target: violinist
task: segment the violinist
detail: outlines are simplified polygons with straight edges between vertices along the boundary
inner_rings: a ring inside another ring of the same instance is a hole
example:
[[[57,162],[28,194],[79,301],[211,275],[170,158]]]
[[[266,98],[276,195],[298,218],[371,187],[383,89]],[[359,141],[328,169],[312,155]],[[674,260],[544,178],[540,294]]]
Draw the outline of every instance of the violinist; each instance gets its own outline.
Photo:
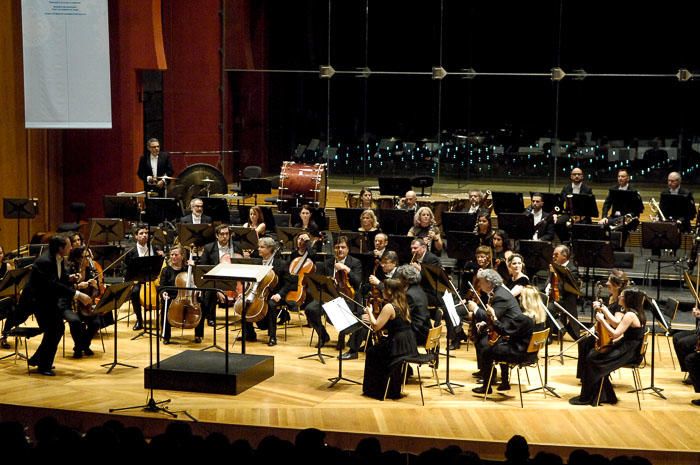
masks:
[[[387,251],[378,263],[380,266],[374,270],[376,274],[370,275],[368,279],[371,286],[377,288],[381,292],[383,288],[383,281],[393,277],[398,265],[398,256],[396,252],[392,251]]]
[[[646,297],[645,293],[636,289],[627,288],[622,292],[617,300],[621,308],[622,317],[617,322],[610,320],[606,314],[600,312],[596,314],[596,319],[601,322],[612,338],[613,344],[611,349],[604,352],[592,348],[585,357],[583,373],[581,375],[581,388],[580,395],[568,400],[571,405],[596,405],[600,392],[600,403],[617,404],[617,398],[609,378],[611,372],[628,364],[641,362],[640,348],[643,341],[646,323],[644,308]]]
[[[507,288],[503,285],[503,281],[499,274],[493,269],[483,269],[478,271],[476,278],[480,289],[489,295],[488,301],[470,300],[465,304],[472,317],[473,324],[481,329],[489,320],[487,308],[494,319],[505,325],[507,320],[515,320],[522,312],[516,299]],[[491,366],[483,362],[483,352],[488,346],[488,335],[486,331],[479,331],[474,341],[476,352],[478,371],[473,374],[477,378],[488,380]],[[482,307],[482,301],[486,308]]]
[[[170,248],[170,259],[165,267],[161,270],[159,282],[160,286],[176,286],[176,279],[179,273],[188,271],[186,266],[194,266],[194,261],[189,256],[189,251],[180,245]],[[171,337],[171,325],[167,317],[166,312],[163,312],[163,338],[162,342],[169,345]],[[203,320],[203,318],[195,329],[195,334],[194,343],[201,343],[204,331]],[[169,306],[173,301],[176,295],[169,295],[167,291],[163,291],[163,298],[169,300]],[[163,304],[162,308],[166,308]]]
[[[180,219],[180,223],[185,224],[212,224],[212,218],[208,216],[203,214],[204,208],[204,204],[201,198],[195,197],[190,202],[190,209],[191,213],[185,216]]]
[[[497,391],[506,391],[510,389],[508,363],[517,363],[532,362],[536,360],[537,354],[528,354],[527,351],[533,331],[544,329],[546,317],[543,304],[540,297],[538,289],[532,286],[524,286],[521,295],[521,304],[522,312],[511,315],[507,315],[500,319],[492,313],[490,324],[494,331],[500,336],[494,345],[487,345],[482,352],[482,364],[487,374],[495,359],[501,362],[501,382],[498,387]],[[484,378],[482,386],[472,389],[476,393],[485,393],[489,378]],[[487,325],[483,321],[480,325]],[[488,393],[492,393],[490,387]]]
[[[260,329],[267,329],[268,333],[268,346],[272,347],[277,344],[276,334],[278,317],[280,311],[279,307],[285,303],[285,299],[288,293],[297,283],[289,273],[289,265],[286,261],[282,259],[281,254],[277,254],[276,243],[272,238],[264,237],[259,239],[258,243],[257,254],[263,260],[262,264],[268,266],[272,266],[274,272],[278,279],[275,287],[270,289],[269,298],[267,302],[268,308],[266,319],[259,320],[257,324]],[[255,331],[252,323],[246,322],[246,334],[252,335],[251,339],[257,339]]]
[[[78,359],[84,355],[91,356],[95,354],[90,348],[91,341],[99,330],[102,323],[100,315],[87,316],[78,311],[73,312],[64,314],[64,318],[69,325],[71,336],[74,342],[74,349],[73,358]],[[82,244],[82,236],[75,234],[71,238],[71,246],[73,247],[66,263],[66,268],[76,289],[89,294],[93,293],[89,290],[98,288],[96,271],[89,272],[87,257],[89,250],[84,248]],[[90,272],[94,277],[87,276]]]
[[[612,269],[605,284],[609,293],[607,304],[603,303],[599,295],[603,285],[602,283],[598,283],[596,287],[596,295],[597,299],[592,303],[593,310],[603,314],[612,326],[617,326],[624,315],[622,307],[619,304],[619,295],[629,286],[629,280],[625,272],[620,269]],[[588,337],[581,340],[578,347],[579,356],[578,356],[576,377],[580,379],[584,372],[586,355],[595,347],[596,339],[592,337]]]
[[[216,240],[204,246],[199,263],[201,265],[217,265],[222,262],[230,261],[231,258],[235,256],[241,257],[241,251],[239,247],[230,240],[230,232],[228,224],[220,224],[215,229]],[[208,326],[215,326],[215,310],[217,300],[223,303],[226,296],[220,294],[217,296],[210,292],[206,292],[203,296],[203,319],[206,319]]]
[[[431,322],[430,313],[428,309],[428,299],[424,290],[420,287],[421,279],[421,275],[415,268],[409,265],[403,265],[398,267],[394,275],[403,282],[406,289],[406,295],[411,317],[411,324],[418,344],[424,345],[427,340],[429,330],[432,326]]]
[[[520,296],[522,289],[530,283],[529,277],[523,273],[525,267],[524,258],[519,254],[512,254],[507,261],[507,263],[509,274],[509,278],[505,285],[510,289],[511,293],[516,297]]]
[[[440,229],[436,224],[434,215],[432,211],[429,207],[420,207],[414,215],[414,224],[409,230],[407,234],[410,237],[414,237],[422,239],[430,250],[438,252],[442,251],[443,247],[443,242],[441,236]]]
[[[363,385],[363,395],[382,400],[386,397],[393,399],[400,398],[403,379],[401,369],[404,358],[417,355],[417,345],[411,326],[411,317],[406,298],[406,289],[402,281],[397,279],[386,279],[384,283],[383,297],[386,303],[382,307],[379,314],[375,315],[371,307],[367,307],[362,318],[375,332],[386,330],[389,335],[379,343],[367,349]],[[387,388],[389,377],[391,384]]]
[[[334,257],[327,259],[322,263],[317,264],[319,273],[334,277],[337,283],[338,290],[347,294],[349,290],[354,295],[356,290],[359,290],[362,279],[362,266],[361,261],[349,255],[349,244],[346,236],[339,236],[334,245]],[[330,339],[329,335],[321,321],[322,309],[321,302],[313,301],[306,306],[305,311],[308,323],[318,333],[318,339],[317,347],[323,347]],[[353,336],[359,333],[365,333],[358,337],[351,337],[349,344],[349,351],[342,355],[343,359],[356,359],[362,343],[366,335],[366,331],[360,330],[354,332]],[[346,298],[345,299],[350,309],[360,316],[363,309],[357,309],[353,302]],[[344,344],[344,335],[340,335],[338,344],[341,348]]]
[[[129,267],[133,265],[135,259],[140,257],[151,256],[155,254],[164,256],[164,252],[156,246],[148,245],[149,237],[149,230],[147,225],[138,225],[135,235],[136,244],[134,248],[126,254],[124,261],[128,270]],[[131,303],[137,320],[133,328],[134,332],[143,329],[143,320],[140,296],[141,284],[137,284],[133,288],[131,296]]]
[[[264,217],[262,207],[256,205],[251,207],[249,211],[249,221],[243,224],[243,226],[248,228],[255,229],[258,237],[259,238],[264,236],[266,232],[266,225],[264,221]]]
[[[531,200],[531,205],[526,209],[526,213],[531,217],[534,228],[533,240],[548,241],[553,241],[555,234],[554,222],[550,214],[543,211],[544,200],[541,193],[532,193]]]
[[[568,311],[573,316],[578,318],[577,300],[578,294],[571,291],[569,287],[565,285],[565,280],[557,276],[559,298],[558,303]],[[552,262],[568,269],[574,282],[578,282],[578,271],[576,266],[570,258],[570,249],[564,245],[560,245],[554,248]],[[579,326],[567,316],[563,314],[561,317],[564,324],[564,328],[569,335],[576,341],[579,337]],[[551,281],[554,277],[554,273],[550,273],[550,280],[545,289],[545,293],[552,297],[553,292]]]

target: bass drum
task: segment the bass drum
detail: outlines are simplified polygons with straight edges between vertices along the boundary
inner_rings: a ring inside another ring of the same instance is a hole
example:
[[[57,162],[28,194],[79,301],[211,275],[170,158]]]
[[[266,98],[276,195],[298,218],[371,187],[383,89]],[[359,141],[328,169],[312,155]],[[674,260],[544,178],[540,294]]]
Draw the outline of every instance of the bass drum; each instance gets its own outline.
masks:
[[[326,184],[325,180],[326,172],[326,164],[317,164],[311,165],[298,163],[289,161],[285,161],[282,166],[280,175],[279,192],[279,199],[288,201],[293,200],[302,200],[302,203],[309,203],[313,207],[325,208],[326,202]]]

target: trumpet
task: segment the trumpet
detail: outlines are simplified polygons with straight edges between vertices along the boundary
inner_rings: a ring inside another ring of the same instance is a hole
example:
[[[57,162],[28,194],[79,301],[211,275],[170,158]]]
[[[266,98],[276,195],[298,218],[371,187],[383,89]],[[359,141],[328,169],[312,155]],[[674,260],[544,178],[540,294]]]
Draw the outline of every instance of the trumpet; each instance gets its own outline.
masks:
[[[654,198],[651,198],[651,199],[649,203],[653,214],[649,216],[652,221],[656,221],[659,217],[662,221],[666,221],[666,218],[657,202]]]

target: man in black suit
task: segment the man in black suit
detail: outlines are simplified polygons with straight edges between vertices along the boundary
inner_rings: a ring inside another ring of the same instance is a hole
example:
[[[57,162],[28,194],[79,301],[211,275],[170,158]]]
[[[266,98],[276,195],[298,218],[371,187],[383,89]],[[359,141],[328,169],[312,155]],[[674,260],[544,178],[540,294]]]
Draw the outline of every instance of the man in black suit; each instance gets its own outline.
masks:
[[[489,301],[483,303],[492,308],[496,318],[503,324],[507,321],[515,321],[522,312],[518,302],[509,290],[503,284],[503,280],[496,270],[488,268],[477,271],[477,278],[480,290],[489,295]],[[485,308],[473,300],[469,300],[466,304],[469,312],[473,314],[472,323],[477,327],[476,336],[474,342],[479,370],[472,375],[487,381],[491,366],[484,363],[482,352],[489,346],[488,333],[485,328],[489,319]],[[485,387],[480,391],[476,387],[473,391],[477,393],[484,393]],[[502,373],[502,380],[507,383],[507,374]]]
[[[561,277],[557,276],[559,299],[557,302],[573,316],[578,319],[577,302],[580,292],[573,292],[579,289],[577,284],[575,290],[566,285],[566,280]],[[564,245],[560,245],[554,248],[552,259],[553,263],[565,268],[568,270],[575,284],[579,278],[577,267],[570,258],[571,253],[569,248]],[[574,340],[578,340],[580,331],[578,324],[570,319],[567,315],[561,314],[560,319],[564,325],[565,330]],[[546,287],[545,292],[552,297],[551,281]]]
[[[571,221],[570,212],[571,207],[568,201],[568,197],[574,194],[582,194],[593,195],[592,189],[584,181],[584,174],[581,168],[577,167],[571,170],[570,177],[571,182],[563,186],[561,193],[561,204],[564,210],[563,214],[557,216],[555,224],[555,230],[556,234],[562,242],[568,241],[570,237],[569,227],[566,225]],[[591,219],[587,217],[582,217],[576,222],[583,224],[591,224]]]
[[[533,193],[531,197],[531,205],[526,210],[526,214],[530,216],[533,222],[534,230],[533,240],[550,241],[554,240],[554,225],[553,220],[550,215],[542,210],[544,203],[542,195],[539,193]]]
[[[168,153],[160,151],[160,144],[157,138],[150,138],[146,145],[149,153],[142,156],[139,161],[137,174],[144,184],[144,191],[148,192],[153,191],[157,192],[157,197],[164,197],[166,181],[160,178],[164,176],[172,177],[174,172],[171,160]]]
[[[49,240],[49,251],[47,255],[43,255],[34,262],[28,284],[24,289],[20,299],[19,305],[26,309],[33,309],[37,318],[39,326],[43,331],[42,341],[36,352],[29,360],[30,366],[37,366],[39,373],[48,376],[55,376],[52,366],[59,343],[63,335],[64,327],[63,320],[65,314],[72,313],[71,300],[76,299],[87,306],[92,301],[88,295],[74,289],[70,282],[69,274],[66,269],[65,262],[71,250],[71,244],[68,238],[62,235],[56,235]]]
[[[690,232],[691,226],[690,222],[696,215],[696,207],[694,201],[693,195],[691,191],[681,186],[681,175],[677,172],[670,172],[667,178],[667,184],[668,188],[662,191],[660,197],[660,206],[661,212],[665,214],[667,220],[677,221],[680,227],[683,232]],[[681,216],[674,217],[670,212],[671,211],[666,205],[666,196],[667,194],[685,197],[685,204],[686,206],[685,213]]]
[[[639,218],[643,212],[644,208],[641,198],[638,192],[633,189],[630,184],[630,177],[626,168],[620,168],[617,174],[617,185],[610,188],[602,209],[602,217],[598,224],[618,223],[623,220],[626,223],[622,228],[622,247],[624,247],[630,231],[635,230],[639,223]],[[636,193],[634,201],[627,205],[614,205],[610,191],[618,190],[631,191]],[[628,221],[624,215],[630,215],[634,218]]]
[[[199,198],[194,197],[190,202],[190,209],[191,213],[185,216],[180,219],[180,223],[187,224],[212,224],[212,218],[208,216],[203,214],[204,205],[203,201]]]
[[[570,177],[571,182],[563,186],[561,193],[562,201],[563,203],[567,195],[578,194],[593,194],[592,190],[584,181],[584,174],[581,168],[577,167],[571,170]]]
[[[157,247],[148,244],[149,234],[148,226],[144,225],[139,225],[135,235],[136,245],[126,255],[124,261],[127,268],[127,274],[129,274],[129,268],[133,267],[137,258],[156,255],[164,255],[163,251]],[[143,329],[143,323],[142,308],[140,296],[141,285],[137,284],[132,288],[131,301],[135,316],[137,320],[133,328],[134,332]],[[157,278],[157,273],[153,278]],[[155,307],[155,302],[151,304]]]
[[[409,265],[403,265],[398,267],[395,274],[407,287],[406,293],[407,301],[410,310],[411,322],[411,326],[414,332],[418,344],[423,345],[426,343],[429,330],[432,326],[428,306],[428,299],[424,290],[420,287],[421,278],[420,273],[413,267]]]
[[[338,236],[334,246],[335,257],[327,259],[322,263],[317,265],[317,273],[335,277],[337,281],[347,278],[348,284],[353,290],[355,295],[359,295],[359,291],[362,278],[362,266],[361,261],[349,255],[349,244],[347,236]],[[308,323],[317,332],[319,339],[317,347],[322,347],[329,341],[330,337],[321,321],[322,305],[320,301],[313,301],[306,306],[305,311]],[[340,356],[345,360],[358,358],[358,353],[361,347],[361,343],[366,339],[367,329],[363,326],[353,332],[348,344],[349,350]],[[348,306],[360,319],[364,310],[346,298]],[[339,337],[338,346],[343,347],[345,334],[340,333]]]
[[[215,230],[216,240],[204,246],[199,261],[199,265],[217,265],[223,261],[228,261],[236,255],[240,256],[241,250],[234,242],[230,240],[230,232],[228,224],[222,224],[217,226]],[[200,325],[203,325],[203,321],[206,319],[208,326],[215,326],[215,312],[217,300],[223,303],[225,296],[221,295],[217,296],[212,292],[205,292],[203,296],[203,318]],[[254,335],[248,335],[248,340],[253,341]]]

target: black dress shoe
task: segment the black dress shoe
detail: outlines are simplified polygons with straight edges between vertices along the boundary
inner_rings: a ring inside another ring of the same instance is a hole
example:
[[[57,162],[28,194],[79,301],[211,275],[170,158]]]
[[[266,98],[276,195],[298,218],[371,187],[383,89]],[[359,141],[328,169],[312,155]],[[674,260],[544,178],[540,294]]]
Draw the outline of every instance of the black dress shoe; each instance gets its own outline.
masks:
[[[271,347],[277,345],[277,342],[276,337],[270,337],[268,342],[267,345]]]
[[[290,321],[291,319],[289,312],[285,309],[284,308],[279,314],[278,318],[279,324],[285,324],[285,323]]]
[[[83,352],[80,350],[74,350],[74,352],[72,358],[77,359],[79,359],[83,357]]]
[[[143,329],[143,326],[141,322],[137,322],[133,327],[132,329],[135,331],[138,331]]]
[[[11,347],[12,346],[8,343],[7,338],[3,336],[3,337],[0,338],[0,347],[4,349],[10,349]]]
[[[212,319],[207,319],[207,325],[210,326],[215,326],[215,321]]]
[[[326,343],[330,341],[330,336],[326,333],[324,334],[319,336],[319,340],[315,346],[317,348],[322,348]]]
[[[691,399],[691,404],[695,406],[700,406],[700,399],[693,399],[692,401]]]
[[[569,404],[574,405],[591,405],[591,402],[586,400],[581,399],[581,396],[577,396],[570,399],[568,400]]]
[[[461,345],[460,341],[457,339],[458,340],[454,340],[450,343],[449,348],[451,350],[456,350],[460,349]]]
[[[689,376],[683,380],[682,383],[685,385],[693,385],[693,381],[691,377]]]
[[[28,365],[32,367],[37,367],[38,365],[38,360],[34,358],[29,358],[28,361]]]
[[[486,393],[491,394],[492,392],[492,388],[489,387],[488,392],[487,393],[486,386],[483,385],[472,389],[473,392],[479,394],[484,394]]]
[[[497,388],[497,391],[507,391],[511,389],[511,388],[510,384],[506,382],[506,383],[501,382]]]
[[[193,341],[194,343],[199,344],[202,342],[202,337],[198,336],[196,336]]]
[[[345,360],[353,360],[358,358],[358,353],[350,350],[350,351],[347,352],[339,356],[340,359]]]
[[[43,375],[46,376],[56,376],[55,372],[51,369],[40,369],[39,368],[38,373]]]
[[[472,373],[472,376],[476,378],[483,378],[483,373],[481,371],[477,371]]]
[[[252,337],[248,336],[245,338],[246,342],[257,342],[257,336]],[[236,341],[243,341],[243,336],[241,335],[236,338]]]
[[[169,345],[170,343],[170,339],[168,338],[163,338],[162,343],[165,345]]]
[[[89,347],[84,349],[83,350],[84,355],[88,356],[92,356],[94,355],[94,351],[92,351]]]

